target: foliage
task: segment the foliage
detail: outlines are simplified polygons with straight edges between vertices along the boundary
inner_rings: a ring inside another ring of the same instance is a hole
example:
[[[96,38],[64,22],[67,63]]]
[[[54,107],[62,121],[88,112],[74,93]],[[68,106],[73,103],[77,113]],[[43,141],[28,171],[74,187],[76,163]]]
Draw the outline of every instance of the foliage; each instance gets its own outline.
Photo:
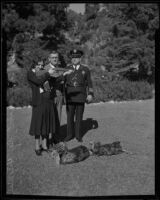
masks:
[[[18,87],[23,88],[25,86],[29,86],[27,79],[27,71],[24,67],[24,69],[20,69],[22,70],[16,72],[12,72],[8,73],[8,80],[15,82],[18,84]]]
[[[152,77],[154,73],[155,63],[155,54],[154,50],[155,44],[155,32],[159,27],[159,23],[158,14],[159,12],[157,4],[152,4],[121,3],[117,4],[103,4],[103,8],[100,9],[99,4],[86,4],[86,11],[84,17],[84,21],[83,26],[80,33],[77,32],[78,36],[77,37],[81,38],[81,45],[85,52],[85,59],[88,65],[92,66],[92,68],[96,68],[102,65],[106,67],[106,69],[111,68],[113,69],[117,67],[122,68],[131,63],[135,63],[137,60],[140,64],[139,75],[143,81],[143,79],[148,80],[151,75]]]
[[[2,27],[3,31],[7,36],[7,52],[12,51],[16,53],[16,60],[17,64],[23,68],[31,65],[33,60],[37,60],[37,56],[44,57],[47,55],[47,50],[52,49],[57,49],[59,44],[63,43],[64,39],[62,32],[63,30],[67,30],[68,25],[66,11],[68,4],[44,3],[4,3],[2,9]]]
[[[148,83],[154,83],[155,61],[155,32],[159,27],[159,14],[158,5],[153,3],[107,3],[85,3],[85,12],[83,15],[67,9],[69,5],[68,3],[20,3],[2,3],[2,26],[3,40],[6,39],[7,47],[7,55],[11,52],[16,54],[16,62],[24,71],[20,75],[17,71],[14,76],[19,85],[17,88],[7,89],[8,96],[7,97],[9,104],[21,105],[29,103],[30,93],[30,88],[28,91],[28,84],[26,78],[26,73],[34,61],[38,61],[38,57],[42,59],[47,57],[49,51],[54,49],[59,51],[61,55],[61,62],[64,67],[71,61],[68,52],[73,48],[79,48],[84,51],[83,63],[88,65],[93,73],[93,81],[95,89],[95,101],[122,100],[151,98],[152,86]],[[138,61],[139,63],[139,70],[136,75],[131,71],[117,79],[116,76],[107,75],[108,71],[113,71],[117,69],[121,69]]]
[[[96,67],[103,65],[107,68],[118,66],[120,68],[124,67],[124,60],[126,65],[129,63],[133,63],[138,60],[140,63],[140,75],[147,79],[149,75],[153,75],[155,66],[154,62],[155,58],[154,51],[155,44],[154,43],[155,30],[158,29],[159,23],[158,12],[159,12],[157,4],[129,3],[104,4],[92,3],[86,3],[84,16],[71,10],[67,12],[67,8],[69,4],[43,3],[4,3],[2,9],[2,30],[7,36],[7,51],[11,50],[16,52],[17,63],[22,67],[29,67],[34,59],[35,61],[38,56],[43,58],[47,56],[48,52],[51,48],[58,49],[64,56],[68,63],[69,61],[67,54],[69,50],[75,46],[81,48],[85,51],[85,59],[86,64]],[[78,39],[78,45],[75,44]]]
[[[94,102],[98,102],[102,101],[104,102],[113,100],[115,101],[134,100],[138,100],[149,99],[153,97],[153,85],[150,85],[148,82],[144,81],[138,82],[140,81],[136,81],[132,82],[127,80],[116,81],[118,80],[108,81],[96,81],[96,79],[93,83],[94,89]],[[27,106],[31,104],[31,88],[27,85],[23,86],[19,86],[14,88],[9,88],[7,91],[7,105],[11,105],[16,107],[19,106]]]
[[[11,88],[7,89],[7,103],[8,107],[10,105],[17,107],[19,107],[31,105],[31,88],[30,88],[26,86],[22,86],[24,87],[19,87]]]
[[[152,90],[153,92],[153,86],[148,83],[149,82],[143,81],[140,82],[136,81],[132,82],[127,80],[122,80],[120,81],[115,80],[111,81],[94,81],[94,89],[95,95],[94,102],[96,102],[103,101],[103,102],[112,100],[116,101],[131,100],[136,100],[149,99],[153,97]]]

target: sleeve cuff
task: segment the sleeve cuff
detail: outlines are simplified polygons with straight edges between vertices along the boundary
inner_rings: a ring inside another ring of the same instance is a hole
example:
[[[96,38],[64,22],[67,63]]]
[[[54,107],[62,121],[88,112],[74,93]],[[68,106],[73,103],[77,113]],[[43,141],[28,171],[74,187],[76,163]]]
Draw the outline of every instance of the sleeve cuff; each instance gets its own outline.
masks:
[[[49,72],[46,72],[46,78],[50,77],[50,76]]]
[[[89,88],[88,93],[88,95],[90,95],[94,96],[94,93],[93,88]]]

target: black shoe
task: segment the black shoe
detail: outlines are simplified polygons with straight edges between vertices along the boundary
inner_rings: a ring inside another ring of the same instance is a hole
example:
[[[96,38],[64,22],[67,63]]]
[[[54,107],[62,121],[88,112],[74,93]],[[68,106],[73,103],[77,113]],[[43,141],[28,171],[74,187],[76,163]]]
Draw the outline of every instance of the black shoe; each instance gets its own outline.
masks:
[[[53,149],[53,144],[49,144],[48,147],[49,150]]]
[[[42,153],[41,149],[37,149],[39,150],[35,150],[37,156],[41,156],[42,154]]]
[[[75,137],[69,136],[68,136],[63,140],[67,142],[73,139]]]

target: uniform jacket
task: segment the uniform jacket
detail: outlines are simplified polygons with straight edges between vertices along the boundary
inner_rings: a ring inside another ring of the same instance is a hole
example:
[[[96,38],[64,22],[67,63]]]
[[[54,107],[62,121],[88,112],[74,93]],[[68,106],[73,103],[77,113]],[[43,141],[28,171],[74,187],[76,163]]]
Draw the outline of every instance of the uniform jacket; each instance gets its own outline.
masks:
[[[48,72],[47,72],[44,74],[38,77],[36,75],[31,69],[27,74],[27,78],[31,87],[32,91],[32,106],[36,106],[41,104],[42,102],[42,94],[40,92],[40,87],[43,86],[43,83],[48,80],[50,76]]]
[[[86,100],[87,95],[89,94],[93,95],[93,89],[92,82],[91,78],[90,71],[87,67],[81,64],[78,70],[75,70],[72,64],[66,68],[74,70],[74,72],[66,76],[65,79],[66,97],[66,101],[69,102],[83,102],[83,104]]]

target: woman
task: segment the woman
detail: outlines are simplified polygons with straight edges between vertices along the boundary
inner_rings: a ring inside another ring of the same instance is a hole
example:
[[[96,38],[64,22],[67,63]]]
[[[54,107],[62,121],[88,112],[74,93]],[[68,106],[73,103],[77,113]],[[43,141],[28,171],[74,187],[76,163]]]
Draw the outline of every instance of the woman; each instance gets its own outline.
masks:
[[[39,76],[36,75],[37,72],[42,69],[43,61],[39,61],[36,66],[32,66],[31,70],[28,72],[27,77],[32,90],[32,115],[29,133],[30,135],[35,136],[35,151],[37,156],[42,155],[42,151],[47,151],[47,139],[49,132],[54,133],[55,131],[55,118],[54,105],[54,101],[52,97],[52,95],[50,95],[50,91],[44,90],[43,86],[44,82],[45,82],[50,79],[50,74],[51,76],[54,72],[53,68],[48,70],[49,71]],[[40,145],[40,137],[42,142]]]
[[[41,155],[43,150],[44,151],[48,151],[47,142],[48,137],[50,132],[51,134],[56,136],[55,134],[56,130],[56,123],[55,102],[54,100],[55,96],[55,92],[54,87],[55,81],[55,77],[57,77],[56,72],[53,68],[48,69],[48,71],[44,70],[43,71],[42,73],[38,73],[43,69],[42,64],[43,66],[43,61],[39,61],[37,65],[33,66],[29,72],[28,73],[28,80],[31,86],[32,90],[32,116],[29,134],[33,136],[35,136],[35,149],[36,155]],[[70,70],[63,73],[62,77],[73,72]],[[42,140],[42,144],[40,144],[40,137]]]

